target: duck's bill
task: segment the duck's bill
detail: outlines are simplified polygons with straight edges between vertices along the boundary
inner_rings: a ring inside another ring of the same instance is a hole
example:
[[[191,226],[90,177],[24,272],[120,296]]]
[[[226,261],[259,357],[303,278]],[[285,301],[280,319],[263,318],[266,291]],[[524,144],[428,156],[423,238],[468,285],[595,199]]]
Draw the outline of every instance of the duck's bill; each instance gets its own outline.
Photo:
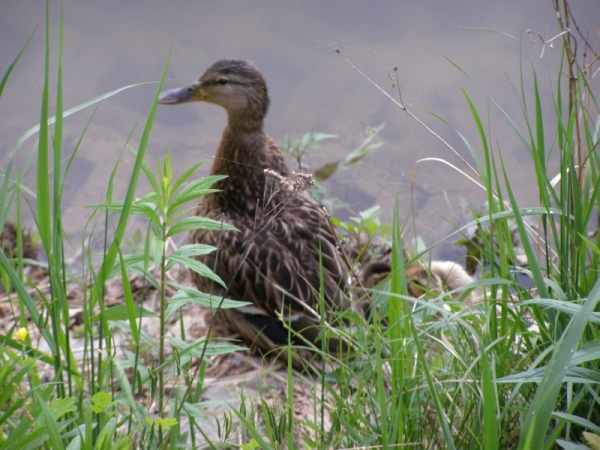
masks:
[[[158,102],[162,104],[176,104],[195,100],[195,95],[197,91],[197,84],[191,84],[191,85],[179,88],[174,89],[164,92],[160,94]]]

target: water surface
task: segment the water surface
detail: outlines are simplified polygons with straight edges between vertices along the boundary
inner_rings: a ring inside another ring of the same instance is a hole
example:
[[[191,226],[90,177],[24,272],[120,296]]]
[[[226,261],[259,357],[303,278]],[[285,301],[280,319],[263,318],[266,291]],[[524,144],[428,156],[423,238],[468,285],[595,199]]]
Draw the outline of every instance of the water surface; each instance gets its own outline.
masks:
[[[466,169],[454,154],[355,71],[333,50],[338,47],[356,66],[395,99],[399,97],[387,74],[397,66],[403,101],[472,164],[473,158],[458,134],[421,109],[431,111],[443,117],[468,139],[480,157],[481,145],[461,88],[467,89],[484,116],[490,115],[494,149],[501,151],[519,200],[524,205],[538,204],[530,158],[506,120],[478,86],[446,60],[451,59],[482,86],[522,127],[521,112],[511,84],[518,88],[521,62],[527,79],[533,66],[539,71],[548,126],[552,126],[552,93],[546,81],[560,56],[559,47],[546,48],[544,59],[539,59],[540,41],[535,45],[525,31],[531,28],[547,38],[557,34],[556,16],[550,1],[533,0],[479,1],[461,0],[401,1],[395,0],[371,2],[342,0],[289,2],[113,1],[64,3],[64,109],[123,86],[158,79],[169,52],[171,57],[165,89],[194,81],[212,62],[225,57],[240,57],[255,61],[269,82],[272,104],[267,123],[268,132],[278,142],[314,131],[339,135],[307,160],[314,169],[328,162],[342,158],[363,140],[365,127],[386,124],[380,135],[385,144],[359,164],[339,170],[326,184],[327,196],[336,196],[358,211],[379,203],[390,220],[394,197],[398,196],[402,218],[407,220],[413,212],[418,234],[430,245],[470,219],[469,207],[481,208],[486,196],[473,183],[440,162],[420,160],[437,157]],[[123,198],[133,158],[124,145],[136,147],[156,89],[155,85],[128,91],[104,101],[95,112],[91,108],[65,120],[64,152],[71,152],[94,112],[74,165],[67,178],[64,202],[65,228],[77,243],[91,212],[85,207],[103,200],[111,170],[121,157],[114,198]],[[211,159],[225,123],[225,111],[208,104],[189,104],[176,107],[159,106],[148,155],[160,157],[170,150],[179,174],[198,159]],[[44,36],[43,21],[0,98],[0,164],[5,165],[19,137],[38,122],[43,80]],[[0,68],[3,74],[44,14],[44,2],[5,0],[0,21]],[[579,26],[594,35],[600,18],[597,0],[582,0],[572,4]],[[52,2],[53,61],[57,61],[58,2]],[[20,149],[22,162],[35,143],[33,137]],[[437,250],[448,257],[455,253],[450,242]],[[140,195],[147,191],[147,185],[140,184]],[[209,160],[200,173],[209,172]],[[416,167],[413,189],[410,178]],[[497,30],[510,36],[482,30]],[[411,219],[408,233],[413,234]]]

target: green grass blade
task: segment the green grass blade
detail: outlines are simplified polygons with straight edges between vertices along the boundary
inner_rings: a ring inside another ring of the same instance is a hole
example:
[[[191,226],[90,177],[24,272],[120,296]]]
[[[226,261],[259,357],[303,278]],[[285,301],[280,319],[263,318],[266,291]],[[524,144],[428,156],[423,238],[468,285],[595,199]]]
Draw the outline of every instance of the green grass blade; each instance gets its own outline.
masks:
[[[540,296],[544,298],[550,298],[549,293],[540,267],[537,261],[536,255],[534,250],[520,210],[512,189],[510,183],[506,169],[502,160],[502,167],[506,189],[509,196],[511,206],[521,239],[523,248],[530,264],[529,268],[531,271],[533,279]]]
[[[487,450],[494,450],[498,449],[499,439],[499,434],[497,413],[498,409],[497,399],[495,387],[493,381],[493,376],[485,346],[481,345],[481,353],[480,357],[482,373],[483,414],[484,418],[484,448]]]
[[[63,119],[84,109],[90,106],[98,103],[105,99],[109,98],[129,89],[141,87],[155,84],[158,82],[157,81],[138,83],[119,88],[101,95],[69,109],[62,114]],[[41,124],[38,124],[27,131],[17,142],[15,146],[14,151],[18,150],[22,146],[24,142],[39,131],[41,130]],[[47,126],[55,123],[57,117],[50,117],[47,121]]]
[[[34,395],[42,412],[42,414],[49,436],[49,440],[51,445],[53,449],[64,449],[64,445],[60,436],[60,431],[56,420],[50,409],[46,404],[45,400],[35,391]]]
[[[493,192],[491,189],[491,181],[487,174],[491,174],[489,156],[489,150],[485,132],[480,116],[473,102],[465,89],[461,89],[463,95],[466,99],[473,118],[479,133],[483,153],[485,157],[485,171],[479,164],[479,160],[477,166],[479,170],[479,175],[486,187],[488,194],[488,202]]]
[[[551,359],[545,371],[523,425],[521,432],[519,444],[519,449],[545,448],[544,442],[552,417],[553,412],[557,404],[557,400],[566,372],[570,365],[574,354],[589,321],[589,317],[596,307],[600,298],[600,279],[595,285],[579,311],[570,321],[566,330],[556,346]]]
[[[140,342],[140,336],[136,320],[136,314],[134,301],[128,274],[127,275],[126,265],[123,259],[123,255],[121,251],[118,252],[120,260],[121,274],[125,301],[125,305],[127,309],[129,323],[133,339],[137,346]]]
[[[10,213],[11,207],[15,197],[17,190],[15,189],[10,189],[11,185],[12,159],[10,160],[7,167],[3,173],[3,180],[0,186],[0,229],[3,229],[5,223]]]
[[[382,439],[383,448],[387,448],[389,444],[401,444],[405,428],[404,416],[400,411],[404,405],[404,387],[406,376],[406,370],[404,362],[406,354],[411,352],[404,347],[409,329],[407,322],[410,318],[411,310],[410,305],[405,299],[407,292],[407,283],[404,268],[404,256],[402,238],[402,228],[399,216],[398,198],[396,197],[394,207],[393,237],[392,250],[392,274],[390,280],[389,315],[388,337],[391,355],[391,401],[388,400],[385,391],[378,390],[379,395],[384,397],[380,398],[381,408],[383,434]],[[393,435],[389,436],[390,419],[387,415],[389,410],[385,404],[390,403],[395,421],[394,427],[397,432]]]
[[[49,175],[49,160],[48,162],[49,149],[48,108],[50,65],[50,34],[49,11],[49,4],[47,1],[46,8],[46,31],[44,75],[44,80],[41,111],[39,140],[38,144],[37,185],[36,193],[37,199],[37,215],[38,229],[42,243],[47,254],[51,255],[51,221]]]
[[[97,286],[103,286],[107,278],[107,276],[116,259],[120,242],[122,242],[130,212],[131,206],[135,197],[135,190],[144,158],[155,116],[158,103],[158,97],[162,89],[162,84],[164,80],[170,57],[170,53],[166,60],[158,86],[142,136],[131,176],[130,181],[115,234],[115,238],[109,250],[106,255],[101,268],[98,274]]]
[[[13,61],[5,73],[0,83],[0,99],[4,88],[12,72],[16,66],[37,30],[41,21],[36,25],[36,26],[24,45],[19,52],[17,56]]]
[[[246,431],[252,436],[255,443],[259,445],[263,449],[268,449],[272,448],[264,439],[260,433],[247,418],[242,415],[236,408],[232,407],[231,409],[238,418],[244,427],[245,431]],[[248,447],[251,448],[258,448],[256,447]]]

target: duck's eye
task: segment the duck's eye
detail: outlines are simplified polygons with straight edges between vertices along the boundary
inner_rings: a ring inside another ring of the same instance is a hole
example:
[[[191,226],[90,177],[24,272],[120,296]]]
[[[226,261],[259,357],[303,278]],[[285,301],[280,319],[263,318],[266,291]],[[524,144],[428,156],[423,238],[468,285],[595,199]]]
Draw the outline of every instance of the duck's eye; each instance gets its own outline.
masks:
[[[217,82],[221,85],[225,85],[230,81],[226,78],[219,78]]]

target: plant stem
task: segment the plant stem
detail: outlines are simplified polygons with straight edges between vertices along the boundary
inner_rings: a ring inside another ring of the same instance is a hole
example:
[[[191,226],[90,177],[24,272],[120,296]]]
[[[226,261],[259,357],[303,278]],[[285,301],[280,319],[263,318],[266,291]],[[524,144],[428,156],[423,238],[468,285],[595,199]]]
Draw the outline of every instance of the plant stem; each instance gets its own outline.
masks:
[[[162,228],[162,235],[163,249],[161,258],[160,275],[160,285],[159,289],[160,301],[160,326],[159,349],[159,367],[163,365],[165,358],[165,313],[166,307],[165,294],[166,272],[166,248],[167,230],[166,221]],[[165,388],[164,383],[164,371],[161,369],[158,374],[159,378],[159,414],[163,413]]]

